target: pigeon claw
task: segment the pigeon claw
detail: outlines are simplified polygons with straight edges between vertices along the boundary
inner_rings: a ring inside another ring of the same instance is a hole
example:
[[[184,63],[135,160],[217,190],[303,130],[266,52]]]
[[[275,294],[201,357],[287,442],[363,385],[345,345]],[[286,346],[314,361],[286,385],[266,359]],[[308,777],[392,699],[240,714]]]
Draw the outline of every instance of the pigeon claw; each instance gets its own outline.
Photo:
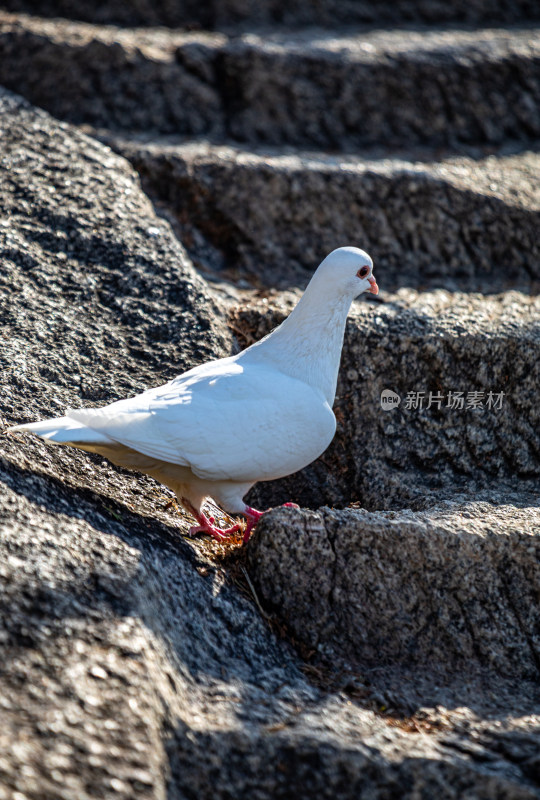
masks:
[[[243,541],[245,544],[249,540],[252,530],[261,518],[265,512],[259,511],[250,507],[245,507],[247,508],[243,512],[247,519],[247,523],[246,528],[244,534]]]
[[[188,532],[188,537],[194,537],[200,533],[204,533],[208,534],[208,533],[218,540],[222,540],[226,538],[221,532],[217,533],[217,530],[210,533],[204,525],[191,526]]]
[[[241,526],[238,524],[226,529],[220,529],[213,523],[215,522],[214,517],[207,518],[203,513],[194,514],[199,524],[190,528],[188,532],[188,536],[193,537],[198,534],[203,533],[211,536],[215,539],[219,541],[225,540],[234,533],[240,530]]]

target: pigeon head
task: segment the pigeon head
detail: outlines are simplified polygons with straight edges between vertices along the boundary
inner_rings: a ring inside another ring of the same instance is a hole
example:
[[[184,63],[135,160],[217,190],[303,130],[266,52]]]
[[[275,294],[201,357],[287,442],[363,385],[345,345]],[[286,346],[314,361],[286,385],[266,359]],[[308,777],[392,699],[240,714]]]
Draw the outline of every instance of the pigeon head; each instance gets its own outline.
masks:
[[[373,266],[372,260],[368,254],[359,248],[348,246],[339,248],[331,252],[322,262],[316,272],[317,279],[334,291],[338,290],[341,294],[350,295],[352,299],[367,291],[377,295],[379,290],[375,279],[372,274]]]

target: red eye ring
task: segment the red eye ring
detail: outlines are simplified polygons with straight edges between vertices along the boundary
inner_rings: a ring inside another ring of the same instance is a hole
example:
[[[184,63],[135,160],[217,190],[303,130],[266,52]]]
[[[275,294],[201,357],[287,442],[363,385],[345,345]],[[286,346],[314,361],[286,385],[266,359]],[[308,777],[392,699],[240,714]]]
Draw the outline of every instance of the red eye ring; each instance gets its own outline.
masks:
[[[365,266],[364,265],[357,273],[357,277],[361,278],[362,279],[366,277],[369,273],[369,267]]]

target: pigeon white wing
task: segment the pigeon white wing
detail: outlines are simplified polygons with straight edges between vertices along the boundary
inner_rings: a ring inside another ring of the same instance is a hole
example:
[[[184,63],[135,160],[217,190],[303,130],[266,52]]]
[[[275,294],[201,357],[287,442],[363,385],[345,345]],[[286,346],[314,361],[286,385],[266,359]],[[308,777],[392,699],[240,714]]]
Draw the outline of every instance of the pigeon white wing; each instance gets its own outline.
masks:
[[[255,481],[276,478],[295,472],[319,456],[327,447],[335,434],[335,417],[322,392],[268,365],[249,364],[245,367],[233,357],[199,367],[160,387],[100,409],[69,411],[69,416],[121,443],[153,458],[190,467],[199,477],[211,480]]]

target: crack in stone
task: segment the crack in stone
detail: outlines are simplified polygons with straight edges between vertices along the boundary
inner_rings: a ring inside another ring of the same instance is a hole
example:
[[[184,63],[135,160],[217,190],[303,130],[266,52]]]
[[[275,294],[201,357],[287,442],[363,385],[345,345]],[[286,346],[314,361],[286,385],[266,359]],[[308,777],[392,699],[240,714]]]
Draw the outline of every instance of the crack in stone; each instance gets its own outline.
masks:
[[[504,569],[498,570],[500,584],[502,588],[509,607],[524,638],[528,646],[532,660],[536,667],[537,674],[540,675],[540,654],[536,649],[531,635],[522,619],[517,607],[512,596],[507,576]]]

